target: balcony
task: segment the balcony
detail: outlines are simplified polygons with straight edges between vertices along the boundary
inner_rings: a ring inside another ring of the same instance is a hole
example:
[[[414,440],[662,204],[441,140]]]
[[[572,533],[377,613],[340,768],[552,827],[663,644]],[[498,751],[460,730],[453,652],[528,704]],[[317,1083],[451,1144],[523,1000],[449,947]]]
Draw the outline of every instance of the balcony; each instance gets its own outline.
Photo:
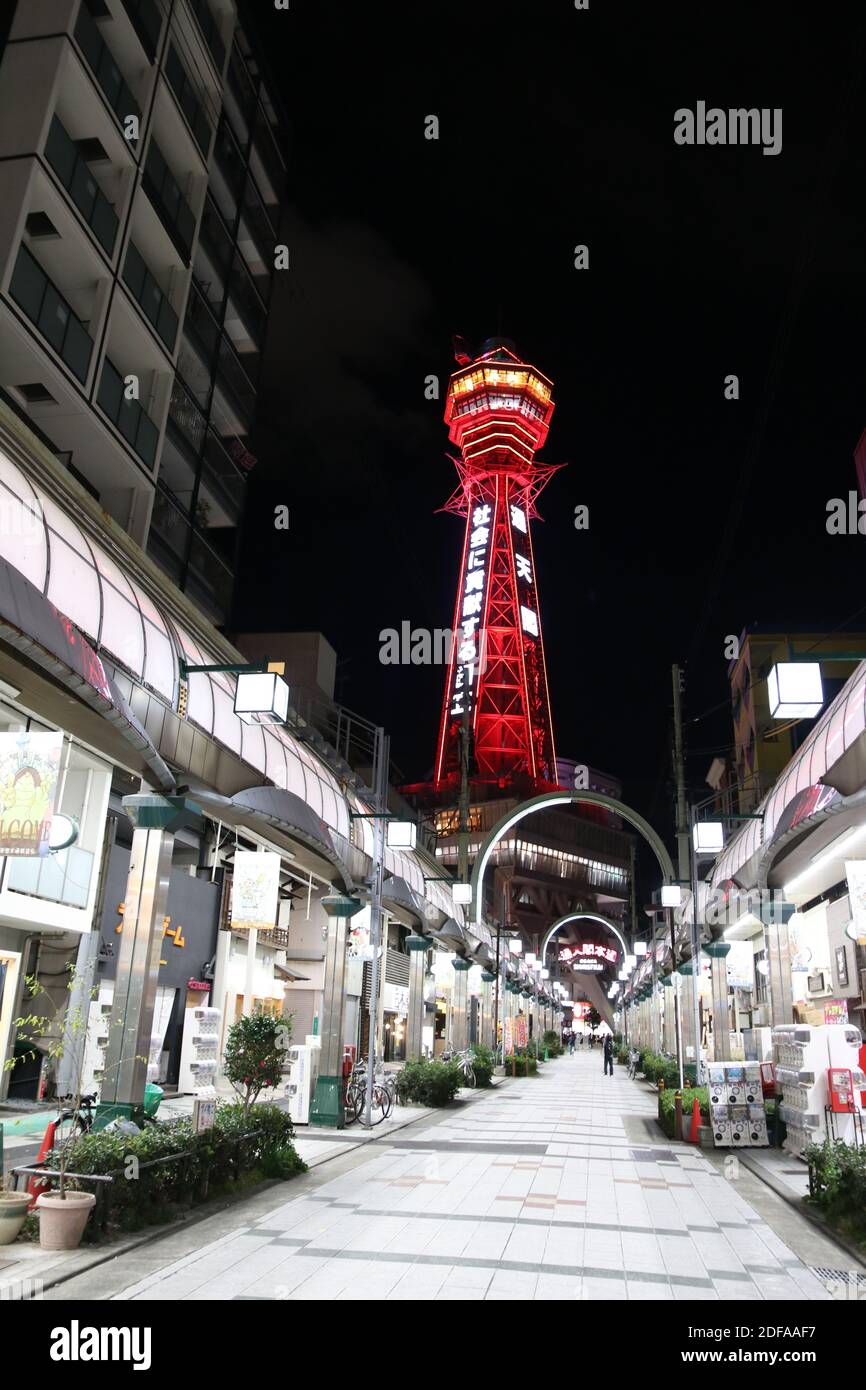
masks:
[[[184,325],[184,330],[197,348],[206,368],[210,371],[217,352],[220,335],[220,330],[209,305],[194,279],[191,285]]]
[[[217,379],[219,385],[235,408],[235,411],[246,426],[244,433],[248,433],[254,420],[256,401],[256,392],[243,367],[230,339],[224,336],[220,341],[217,369]]]
[[[235,255],[230,282],[230,294],[249,332],[253,342],[261,346],[264,338],[267,317],[266,311],[247,269],[240,255]]]
[[[207,427],[206,418],[177,376],[175,376],[169,405],[168,420],[169,426],[192,456],[197,459],[201,453]]]
[[[147,548],[148,552],[176,584],[180,585],[186,563],[191,527],[189,520],[175,498],[160,484],[155,492]]]
[[[194,137],[196,143],[203,156],[207,159],[212,133],[212,127],[193,84],[174,45],[170,43],[164,68],[165,74]]]
[[[225,448],[221,439],[209,428],[204,443],[202,481],[214,495],[227,514],[235,523],[239,520],[243,505],[246,487],[246,478]]]
[[[174,352],[179,322],[178,317],[156,280],[149,270],[134,243],[130,240],[121,278],[170,353]]]
[[[190,8],[194,15],[218,71],[222,74],[226,54],[226,50],[213,15],[206,0],[189,0]]]
[[[118,228],[118,218],[59,119],[55,116],[52,120],[45,146],[46,159],[62,185],[108,255],[112,255]]]
[[[234,574],[229,567],[206,542],[201,533],[193,531],[185,588],[218,622],[225,622],[229,615],[234,584]]]
[[[173,243],[188,266],[195,232],[195,218],[161,152],[155,140],[151,137],[142,182],[148,196]]]
[[[123,6],[151,63],[156,57],[162,26],[162,16],[156,0],[122,0]]]
[[[87,8],[82,4],[74,32],[75,38],[99,86],[122,126],[128,115],[140,116],[140,109],[130,89],[124,79]]]
[[[86,379],[93,348],[93,344],[88,332],[73,312],[69,305],[45,274],[41,267],[23,243],[19,250],[10,285],[10,295],[79,381],[83,384]]]
[[[127,398],[124,391],[124,379],[109,359],[105,357],[97,398],[97,403],[145,465],[152,471],[155,465],[159,433],[153,422],[144,410],[139,401]]]

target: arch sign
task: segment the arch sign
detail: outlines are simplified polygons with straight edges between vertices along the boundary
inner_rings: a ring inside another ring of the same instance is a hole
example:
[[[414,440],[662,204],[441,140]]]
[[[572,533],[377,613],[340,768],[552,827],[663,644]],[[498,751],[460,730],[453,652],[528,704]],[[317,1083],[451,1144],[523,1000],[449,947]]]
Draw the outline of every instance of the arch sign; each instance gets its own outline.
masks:
[[[581,789],[574,789],[542,794],[524,801],[502,817],[487,834],[474,864],[471,877],[472,895],[471,911],[473,920],[480,923],[483,916],[483,889],[484,875],[494,849],[500,838],[521,821],[535,812],[568,803],[600,805],[620,816],[640,833],[653,851],[660,866],[664,884],[677,882],[672,861],[666,847],[650,824],[638,813],[625,804],[604,794]]]

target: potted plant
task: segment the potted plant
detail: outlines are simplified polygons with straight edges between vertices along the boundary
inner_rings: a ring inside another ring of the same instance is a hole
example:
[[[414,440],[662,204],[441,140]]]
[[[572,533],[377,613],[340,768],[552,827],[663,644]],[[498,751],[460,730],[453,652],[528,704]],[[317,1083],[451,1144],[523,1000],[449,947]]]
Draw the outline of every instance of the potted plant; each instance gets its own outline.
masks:
[[[31,1199],[29,1192],[20,1192],[0,1190],[0,1246],[10,1244],[17,1239],[26,1219]]]
[[[56,1064],[69,1052],[75,1057],[74,1088],[70,1105],[63,1110],[64,1124],[55,1130],[55,1144],[49,1156],[49,1165],[53,1164],[59,1180],[57,1190],[42,1191],[35,1202],[39,1216],[40,1247],[47,1250],[69,1250],[78,1248],[95,1201],[95,1194],[72,1189],[69,1182],[69,1156],[86,1128],[82,1118],[82,1078],[84,1049],[89,1023],[89,1001],[96,993],[95,989],[88,990],[74,966],[69,965],[67,989],[70,996],[59,1037],[55,1032],[56,1015],[29,1012],[15,1021],[15,1027],[28,1030],[24,1037],[31,1047],[21,1056],[33,1058],[39,1050],[51,1063]],[[28,976],[26,984],[31,1000],[44,992],[36,976]],[[13,1067],[22,1059],[19,1055],[6,1063],[7,1068]],[[20,1194],[30,1205],[31,1194]]]

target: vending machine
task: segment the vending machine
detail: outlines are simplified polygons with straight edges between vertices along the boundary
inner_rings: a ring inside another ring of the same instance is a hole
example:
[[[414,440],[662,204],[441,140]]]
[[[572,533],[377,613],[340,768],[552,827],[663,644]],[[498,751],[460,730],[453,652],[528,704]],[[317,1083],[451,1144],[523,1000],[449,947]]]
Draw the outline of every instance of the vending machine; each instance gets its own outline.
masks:
[[[768,1137],[761,1082],[761,1066],[759,1062],[717,1061],[708,1065],[708,1084],[711,1127],[715,1147],[738,1147],[767,1146]]]
[[[852,1076],[851,1095],[856,1094],[859,1083],[856,1078],[862,1076],[857,1059],[861,1038],[859,1030],[849,1023],[815,1026],[789,1024],[773,1029],[777,1085],[781,1088],[780,1114],[786,1125],[785,1150],[800,1157],[810,1143],[820,1142],[827,1136],[857,1143],[859,1107],[854,1111],[835,1110],[831,1094],[831,1075],[838,1074],[841,1084],[845,1085],[842,1073],[850,1072]]]

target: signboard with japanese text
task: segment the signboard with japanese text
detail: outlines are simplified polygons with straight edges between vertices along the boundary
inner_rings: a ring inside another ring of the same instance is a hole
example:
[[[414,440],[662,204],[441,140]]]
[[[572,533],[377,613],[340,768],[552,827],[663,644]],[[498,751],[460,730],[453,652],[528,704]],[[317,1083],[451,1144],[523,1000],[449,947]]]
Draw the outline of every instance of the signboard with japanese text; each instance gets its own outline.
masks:
[[[48,854],[52,819],[62,756],[63,736],[60,732],[10,732],[0,733],[0,855],[19,856],[39,856]]]

